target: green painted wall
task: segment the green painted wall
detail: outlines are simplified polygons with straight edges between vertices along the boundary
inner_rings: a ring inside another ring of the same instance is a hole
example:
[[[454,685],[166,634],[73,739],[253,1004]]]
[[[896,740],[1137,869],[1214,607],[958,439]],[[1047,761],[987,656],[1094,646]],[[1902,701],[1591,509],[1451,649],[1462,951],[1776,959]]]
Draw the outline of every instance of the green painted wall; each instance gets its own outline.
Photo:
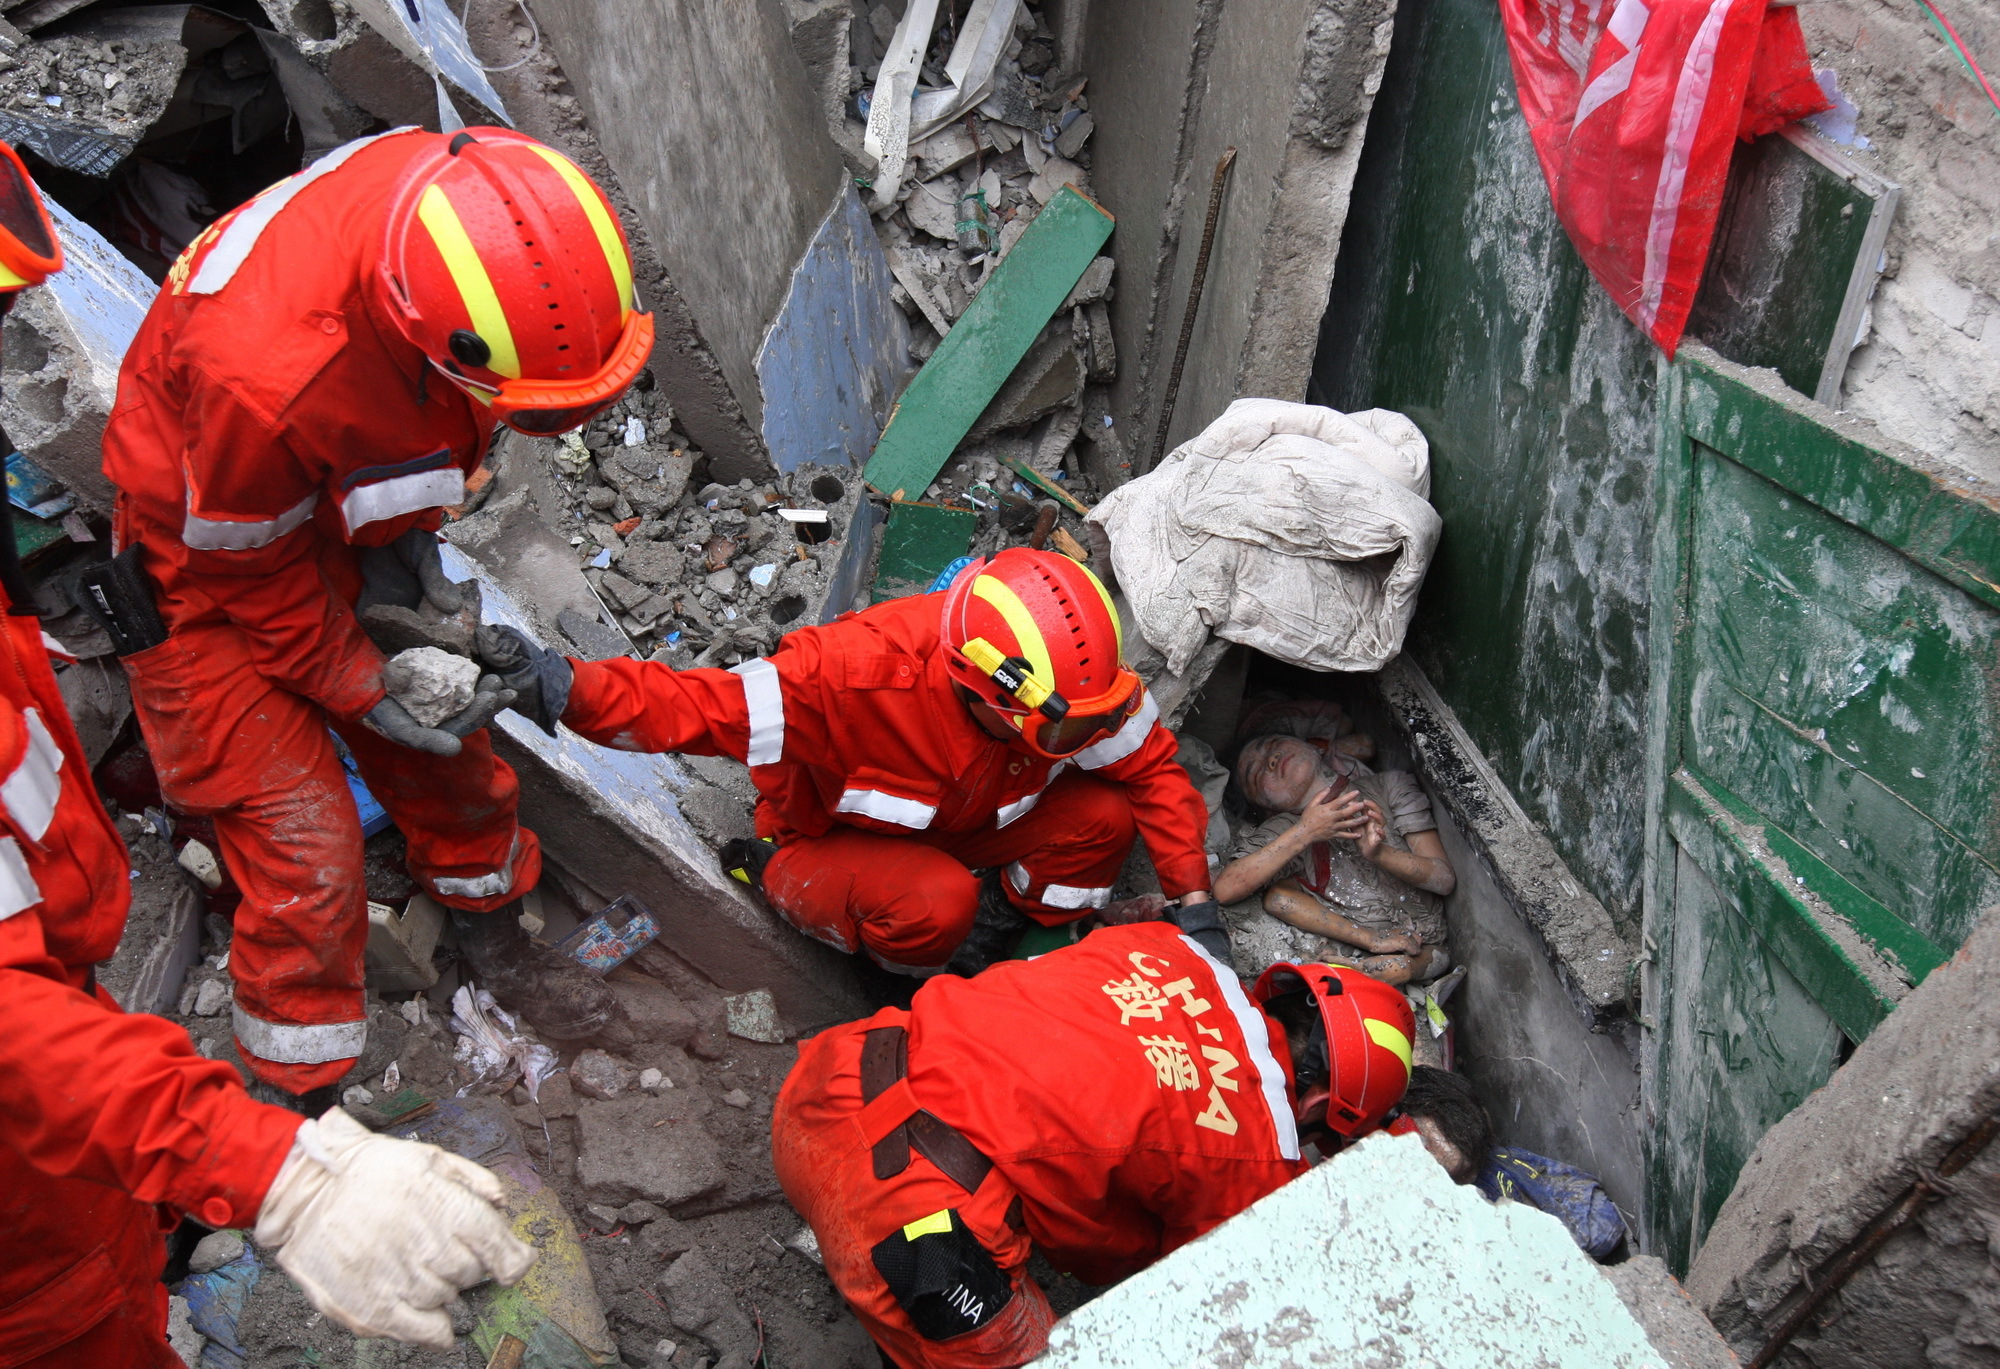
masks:
[[[1637,932],[1641,905],[1646,640],[1657,360],[1651,347],[1595,287],[1557,223],[1517,105],[1498,13],[1489,0],[1402,0],[1389,66],[1368,134],[1309,399],[1343,410],[1387,407],[1410,414],[1432,443],[1433,497],[1446,526],[1407,647],[1574,871],[1628,933]]]

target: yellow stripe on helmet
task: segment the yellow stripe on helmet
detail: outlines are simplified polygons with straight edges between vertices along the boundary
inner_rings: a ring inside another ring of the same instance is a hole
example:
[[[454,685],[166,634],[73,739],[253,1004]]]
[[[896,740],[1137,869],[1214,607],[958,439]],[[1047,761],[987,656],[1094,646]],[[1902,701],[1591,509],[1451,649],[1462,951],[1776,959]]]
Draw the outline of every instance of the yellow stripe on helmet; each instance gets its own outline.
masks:
[[[1097,592],[1114,627],[1118,648],[1119,658],[1122,662],[1122,620],[1108,592],[1098,578],[1086,567],[1081,567],[1087,580]]]
[[[1040,630],[1026,606],[1013,589],[995,576],[981,574],[973,584],[973,593],[990,604],[999,612],[1018,643],[1021,655],[1026,659],[1036,678],[1054,689],[1056,678],[1050,654]]]
[[[1411,1039],[1394,1025],[1381,1019],[1365,1019],[1365,1028],[1373,1041],[1397,1056],[1405,1066],[1406,1072],[1411,1069],[1413,1049]]]
[[[27,287],[33,283],[6,267],[4,263],[0,263],[0,291],[12,290]]]
[[[457,288],[473,329],[487,344],[491,353],[487,368],[507,378],[518,378],[522,372],[507,318],[488,273],[454,208],[443,190],[434,183],[425,189],[418,206],[418,217],[428,232]]]
[[[531,144],[532,149],[551,165],[575,194],[591,226],[614,279],[621,304],[621,322],[629,314],[634,300],[631,262],[617,228],[593,184],[573,163],[552,149],[538,144]]]

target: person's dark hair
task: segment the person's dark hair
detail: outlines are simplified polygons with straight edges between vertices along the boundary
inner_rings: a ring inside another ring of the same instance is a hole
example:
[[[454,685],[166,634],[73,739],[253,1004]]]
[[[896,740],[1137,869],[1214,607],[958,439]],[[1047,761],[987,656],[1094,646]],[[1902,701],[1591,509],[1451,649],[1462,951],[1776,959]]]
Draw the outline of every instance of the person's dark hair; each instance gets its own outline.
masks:
[[[1490,1121],[1471,1084],[1464,1076],[1430,1066],[1418,1065],[1412,1069],[1409,1088],[1399,1108],[1407,1115],[1425,1117],[1433,1121],[1445,1139],[1472,1165],[1482,1164],[1493,1143]]]

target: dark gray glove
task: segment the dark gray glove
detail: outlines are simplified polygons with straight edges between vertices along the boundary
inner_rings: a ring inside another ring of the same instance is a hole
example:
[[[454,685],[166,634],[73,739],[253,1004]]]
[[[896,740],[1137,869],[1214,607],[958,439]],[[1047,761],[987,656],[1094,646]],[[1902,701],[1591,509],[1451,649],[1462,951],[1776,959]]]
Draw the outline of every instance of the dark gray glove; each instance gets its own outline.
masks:
[[[457,613],[462,603],[460,587],[445,575],[436,533],[414,528],[386,546],[358,548],[358,561],[364,583],[356,605],[356,615],[374,605],[391,605],[414,610],[427,601],[442,614]]]
[[[502,625],[482,624],[475,633],[474,653],[485,668],[496,673],[513,696],[513,707],[552,737],[567,705],[573,679],[573,668],[561,654],[546,649],[513,628]]]
[[[1223,966],[1234,971],[1233,955],[1226,929],[1220,917],[1220,905],[1211,897],[1191,906],[1181,905],[1169,910],[1170,920],[1186,935]]]
[[[419,724],[397,700],[386,696],[361,719],[366,727],[398,745],[444,757],[456,756],[461,751],[461,738],[487,725],[496,713],[513,702],[516,696],[497,675],[487,674],[479,678],[472,703],[463,711],[433,728]]]

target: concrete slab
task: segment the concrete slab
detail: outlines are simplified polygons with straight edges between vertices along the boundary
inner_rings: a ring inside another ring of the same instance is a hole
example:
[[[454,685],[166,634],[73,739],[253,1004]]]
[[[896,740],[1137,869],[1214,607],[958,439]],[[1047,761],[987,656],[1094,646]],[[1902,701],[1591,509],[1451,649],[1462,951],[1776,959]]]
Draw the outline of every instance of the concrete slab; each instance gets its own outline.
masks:
[[[1473,1188],[1454,1185],[1417,1138],[1377,1135],[1350,1149],[1060,1321],[1038,1366],[1054,1369],[1156,1369],[1167,1366],[1261,1369],[1310,1364],[1435,1366],[1441,1369],[1629,1369],[1666,1365],[1609,1282],[1554,1218],[1519,1204],[1488,1204]]]

